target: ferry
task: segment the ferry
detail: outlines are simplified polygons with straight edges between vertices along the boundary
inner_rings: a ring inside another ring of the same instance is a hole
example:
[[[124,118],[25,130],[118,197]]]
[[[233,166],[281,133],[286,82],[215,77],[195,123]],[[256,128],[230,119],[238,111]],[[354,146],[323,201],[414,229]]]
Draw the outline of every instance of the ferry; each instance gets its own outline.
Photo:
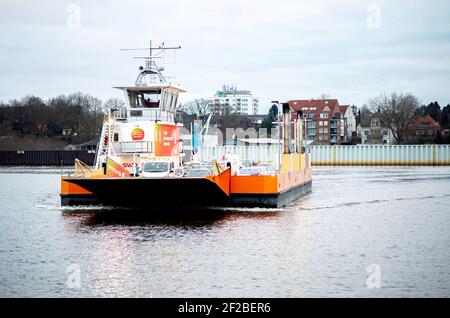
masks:
[[[166,50],[174,50],[182,47],[152,47],[150,41],[149,56],[145,56],[145,67],[140,67],[134,85],[115,87],[123,91],[125,98],[125,107],[110,110],[104,121],[94,166],[90,167],[79,160],[75,160],[75,173],[61,176],[61,205],[101,205],[119,207],[160,208],[179,208],[252,207],[277,208],[290,204],[311,192],[312,180],[310,155],[307,147],[303,140],[305,118],[293,116],[288,103],[278,104],[281,111],[277,123],[280,131],[278,153],[273,155],[278,160],[264,165],[248,165],[248,158],[215,158],[206,163],[195,160],[195,156],[187,157],[180,138],[181,123],[176,122],[176,113],[179,95],[186,92],[184,88],[169,81],[163,74],[163,67],[158,66],[157,59]],[[273,168],[263,171],[265,165]]]

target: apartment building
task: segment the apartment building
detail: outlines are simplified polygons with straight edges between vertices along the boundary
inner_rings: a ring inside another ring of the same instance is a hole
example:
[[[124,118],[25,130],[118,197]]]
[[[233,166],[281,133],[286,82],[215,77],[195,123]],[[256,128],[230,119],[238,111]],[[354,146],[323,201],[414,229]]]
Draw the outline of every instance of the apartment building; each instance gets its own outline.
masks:
[[[259,101],[258,97],[254,96],[249,90],[238,90],[236,86],[230,85],[224,85],[222,90],[216,92],[213,97],[208,98],[209,107],[210,111],[217,115],[225,115],[234,113],[242,115],[257,115],[259,107]]]
[[[296,113],[306,117],[306,124],[305,139],[314,144],[340,144],[342,140],[347,140],[349,135],[349,131],[346,117],[347,111],[350,107],[346,107],[342,108],[343,114],[341,113],[341,109],[337,99],[311,99],[307,100],[292,100],[288,102],[295,115]]]

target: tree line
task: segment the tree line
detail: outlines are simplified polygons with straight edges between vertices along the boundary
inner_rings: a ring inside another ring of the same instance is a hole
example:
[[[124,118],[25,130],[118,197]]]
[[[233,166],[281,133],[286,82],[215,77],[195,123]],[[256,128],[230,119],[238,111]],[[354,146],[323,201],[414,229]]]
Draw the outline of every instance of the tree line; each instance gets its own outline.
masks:
[[[43,150],[60,149],[69,144],[79,144],[98,137],[101,132],[104,115],[108,108],[123,106],[123,102],[117,98],[112,98],[105,102],[93,96],[77,92],[72,94],[59,96],[45,100],[36,96],[27,96],[19,100],[15,99],[5,103],[0,101],[0,150],[28,149],[26,150]]]
[[[125,102],[116,98],[111,98],[105,102],[93,96],[79,92],[67,95],[62,95],[45,100],[36,96],[27,96],[19,100],[12,100],[6,103],[0,101],[0,150],[35,149],[61,149],[68,144],[79,144],[99,137],[101,132],[103,119],[109,108],[123,107]],[[429,115],[440,124],[443,129],[450,129],[450,104],[442,108],[437,102],[432,102],[427,105],[421,105],[417,97],[409,93],[394,93],[388,95],[384,94],[373,98],[366,104],[361,107],[351,106],[356,119],[357,125],[362,123],[364,119],[376,114],[384,126],[390,128],[397,144],[411,142],[409,129],[418,117]],[[178,114],[178,121],[182,122],[187,129],[195,119],[201,119],[205,122],[209,115],[208,101],[204,99],[195,99],[180,106]],[[234,112],[223,115],[213,115],[210,124],[220,129],[231,127],[239,127],[245,129],[255,126],[248,117]],[[259,127],[269,129],[273,128],[278,112],[276,106],[272,106]],[[448,137],[438,135],[434,141],[440,143],[448,143]]]

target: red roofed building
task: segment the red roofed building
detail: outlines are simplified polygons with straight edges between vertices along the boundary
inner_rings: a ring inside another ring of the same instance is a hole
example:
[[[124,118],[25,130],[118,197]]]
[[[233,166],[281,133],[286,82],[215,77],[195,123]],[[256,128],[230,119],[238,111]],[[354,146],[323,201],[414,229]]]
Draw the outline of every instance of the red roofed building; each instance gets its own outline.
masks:
[[[306,140],[314,143],[315,144],[339,144],[343,141],[347,141],[348,135],[348,127],[345,119],[345,115],[350,108],[347,106],[340,107],[337,99],[312,99],[308,100],[293,100],[289,101],[289,104],[294,113],[304,115],[307,121],[305,134]]]
[[[428,115],[417,118],[415,121],[410,127],[409,135],[413,137],[420,139],[431,139],[435,138],[440,131],[441,127],[438,122],[437,122],[429,115]]]

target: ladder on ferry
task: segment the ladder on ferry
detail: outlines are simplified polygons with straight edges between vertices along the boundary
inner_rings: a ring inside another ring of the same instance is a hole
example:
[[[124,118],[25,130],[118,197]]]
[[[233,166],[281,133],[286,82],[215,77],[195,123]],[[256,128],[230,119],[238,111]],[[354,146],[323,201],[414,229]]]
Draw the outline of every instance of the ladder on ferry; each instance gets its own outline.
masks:
[[[114,150],[112,146],[112,141],[113,143],[112,137],[114,134],[114,129],[115,125],[110,123],[109,119],[107,123],[106,121],[103,125],[102,131],[99,143],[99,146],[96,154],[95,163],[95,169],[99,169],[101,167],[102,163],[107,161],[106,160],[107,156],[114,154]]]

